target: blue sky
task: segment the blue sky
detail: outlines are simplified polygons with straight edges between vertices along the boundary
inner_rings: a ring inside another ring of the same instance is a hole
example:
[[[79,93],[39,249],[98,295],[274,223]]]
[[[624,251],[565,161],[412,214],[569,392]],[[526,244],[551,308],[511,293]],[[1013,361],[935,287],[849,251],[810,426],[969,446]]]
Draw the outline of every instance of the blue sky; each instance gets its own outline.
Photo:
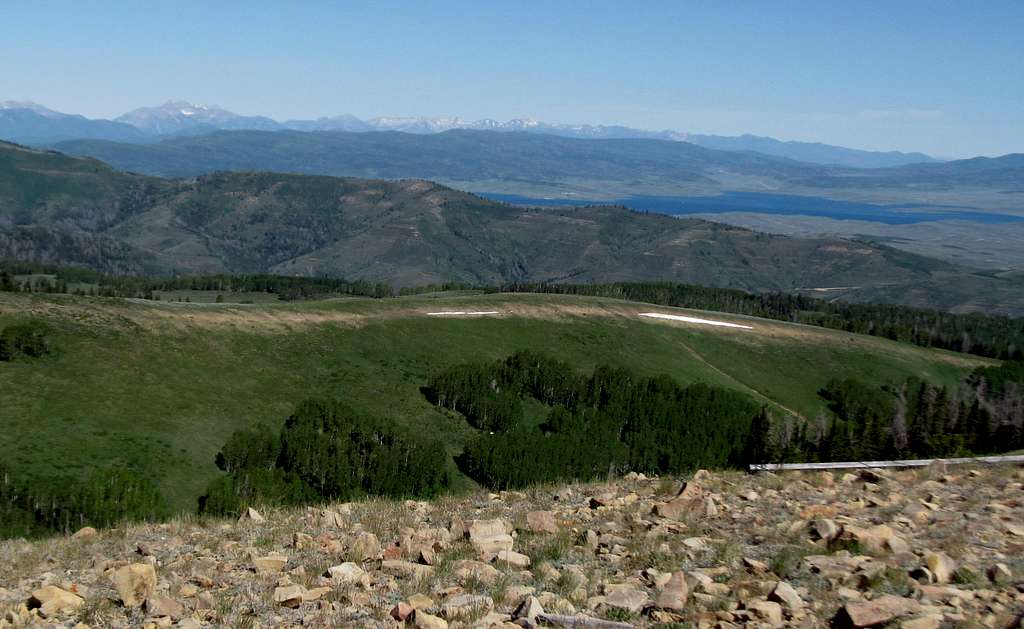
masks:
[[[945,157],[1024,152],[1024,2],[813,1],[709,2],[341,2],[44,2],[0,2],[0,100],[33,100],[58,110],[110,118],[136,107],[183,99],[281,119],[352,113],[360,117],[456,115],[468,119],[530,117],[552,122],[615,123],[642,128],[725,134],[749,133],[873,149],[920,150]]]

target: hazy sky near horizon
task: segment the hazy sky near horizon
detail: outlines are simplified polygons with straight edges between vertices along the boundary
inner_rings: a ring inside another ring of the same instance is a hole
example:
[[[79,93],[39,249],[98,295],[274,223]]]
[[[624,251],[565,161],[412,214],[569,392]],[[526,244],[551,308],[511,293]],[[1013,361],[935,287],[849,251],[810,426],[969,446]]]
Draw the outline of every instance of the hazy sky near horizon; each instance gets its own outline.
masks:
[[[457,116],[468,119],[529,117],[551,122],[605,124],[728,135],[746,133],[880,150],[920,151],[950,157],[1024,152],[1024,2],[1019,0],[974,2],[877,1],[675,2],[372,2],[127,2],[35,2],[0,3],[0,100],[31,100],[61,111],[110,118],[137,107],[181,99],[279,119],[320,117],[349,113],[364,118],[380,116]]]

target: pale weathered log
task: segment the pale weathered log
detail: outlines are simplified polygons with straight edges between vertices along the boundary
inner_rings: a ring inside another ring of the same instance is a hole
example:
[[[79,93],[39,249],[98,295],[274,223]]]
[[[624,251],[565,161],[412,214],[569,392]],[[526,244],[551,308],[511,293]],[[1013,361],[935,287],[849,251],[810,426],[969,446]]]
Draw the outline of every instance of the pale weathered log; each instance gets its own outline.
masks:
[[[858,461],[817,463],[765,464],[750,464],[750,471],[783,471],[812,470],[890,468],[925,467],[937,461],[941,461],[948,465],[973,464],[993,464],[1024,463],[1024,455],[1005,455],[1001,456],[986,456],[957,458],[921,459],[882,461]]]

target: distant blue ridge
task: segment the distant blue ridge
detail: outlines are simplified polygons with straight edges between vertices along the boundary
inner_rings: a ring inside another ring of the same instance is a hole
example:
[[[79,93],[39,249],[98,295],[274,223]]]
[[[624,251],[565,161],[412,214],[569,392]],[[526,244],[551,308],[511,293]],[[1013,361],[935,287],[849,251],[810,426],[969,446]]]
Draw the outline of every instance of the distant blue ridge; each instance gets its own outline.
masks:
[[[480,193],[484,198],[520,205],[533,205],[546,207],[600,205],[621,205],[637,210],[673,215],[708,213],[742,212],[781,215],[796,215],[822,217],[833,219],[868,221],[896,225],[945,220],[963,220],[986,224],[1000,224],[1024,221],[1024,217],[995,213],[975,211],[970,207],[927,205],[928,208],[945,208],[914,211],[908,211],[921,206],[912,204],[882,205],[805,196],[750,192],[726,192],[720,195],[703,197],[635,196],[611,200],[561,199],[533,198],[519,195]]]

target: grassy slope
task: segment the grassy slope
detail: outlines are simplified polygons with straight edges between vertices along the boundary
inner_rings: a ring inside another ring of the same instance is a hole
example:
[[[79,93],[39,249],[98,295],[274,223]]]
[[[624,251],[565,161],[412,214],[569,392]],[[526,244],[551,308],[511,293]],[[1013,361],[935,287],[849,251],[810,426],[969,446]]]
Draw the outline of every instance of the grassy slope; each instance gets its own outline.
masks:
[[[624,365],[644,374],[666,373],[684,382],[702,381],[742,388],[810,417],[822,407],[815,392],[832,376],[852,376],[879,383],[913,374],[949,384],[981,360],[848,334],[760,320],[746,320],[755,330],[735,330],[642,320],[635,315],[655,308],[623,301],[558,296],[506,295],[401,298],[382,301],[358,299],[275,305],[178,304],[0,294],[0,326],[30,314],[50,321],[58,352],[40,361],[0,364],[1,458],[21,475],[84,474],[94,465],[128,465],[152,475],[178,508],[189,508],[214,473],[213,456],[232,430],[258,422],[280,424],[297,401],[311,395],[338,395],[358,408],[440,436],[454,454],[472,431],[464,421],[433,409],[418,392],[431,370],[469,360],[493,360],[525,348],[542,350],[587,369],[605,361]],[[424,311],[450,309],[503,310],[501,318],[445,319],[423,316]],[[737,316],[713,315],[717,319],[740,320]]]

